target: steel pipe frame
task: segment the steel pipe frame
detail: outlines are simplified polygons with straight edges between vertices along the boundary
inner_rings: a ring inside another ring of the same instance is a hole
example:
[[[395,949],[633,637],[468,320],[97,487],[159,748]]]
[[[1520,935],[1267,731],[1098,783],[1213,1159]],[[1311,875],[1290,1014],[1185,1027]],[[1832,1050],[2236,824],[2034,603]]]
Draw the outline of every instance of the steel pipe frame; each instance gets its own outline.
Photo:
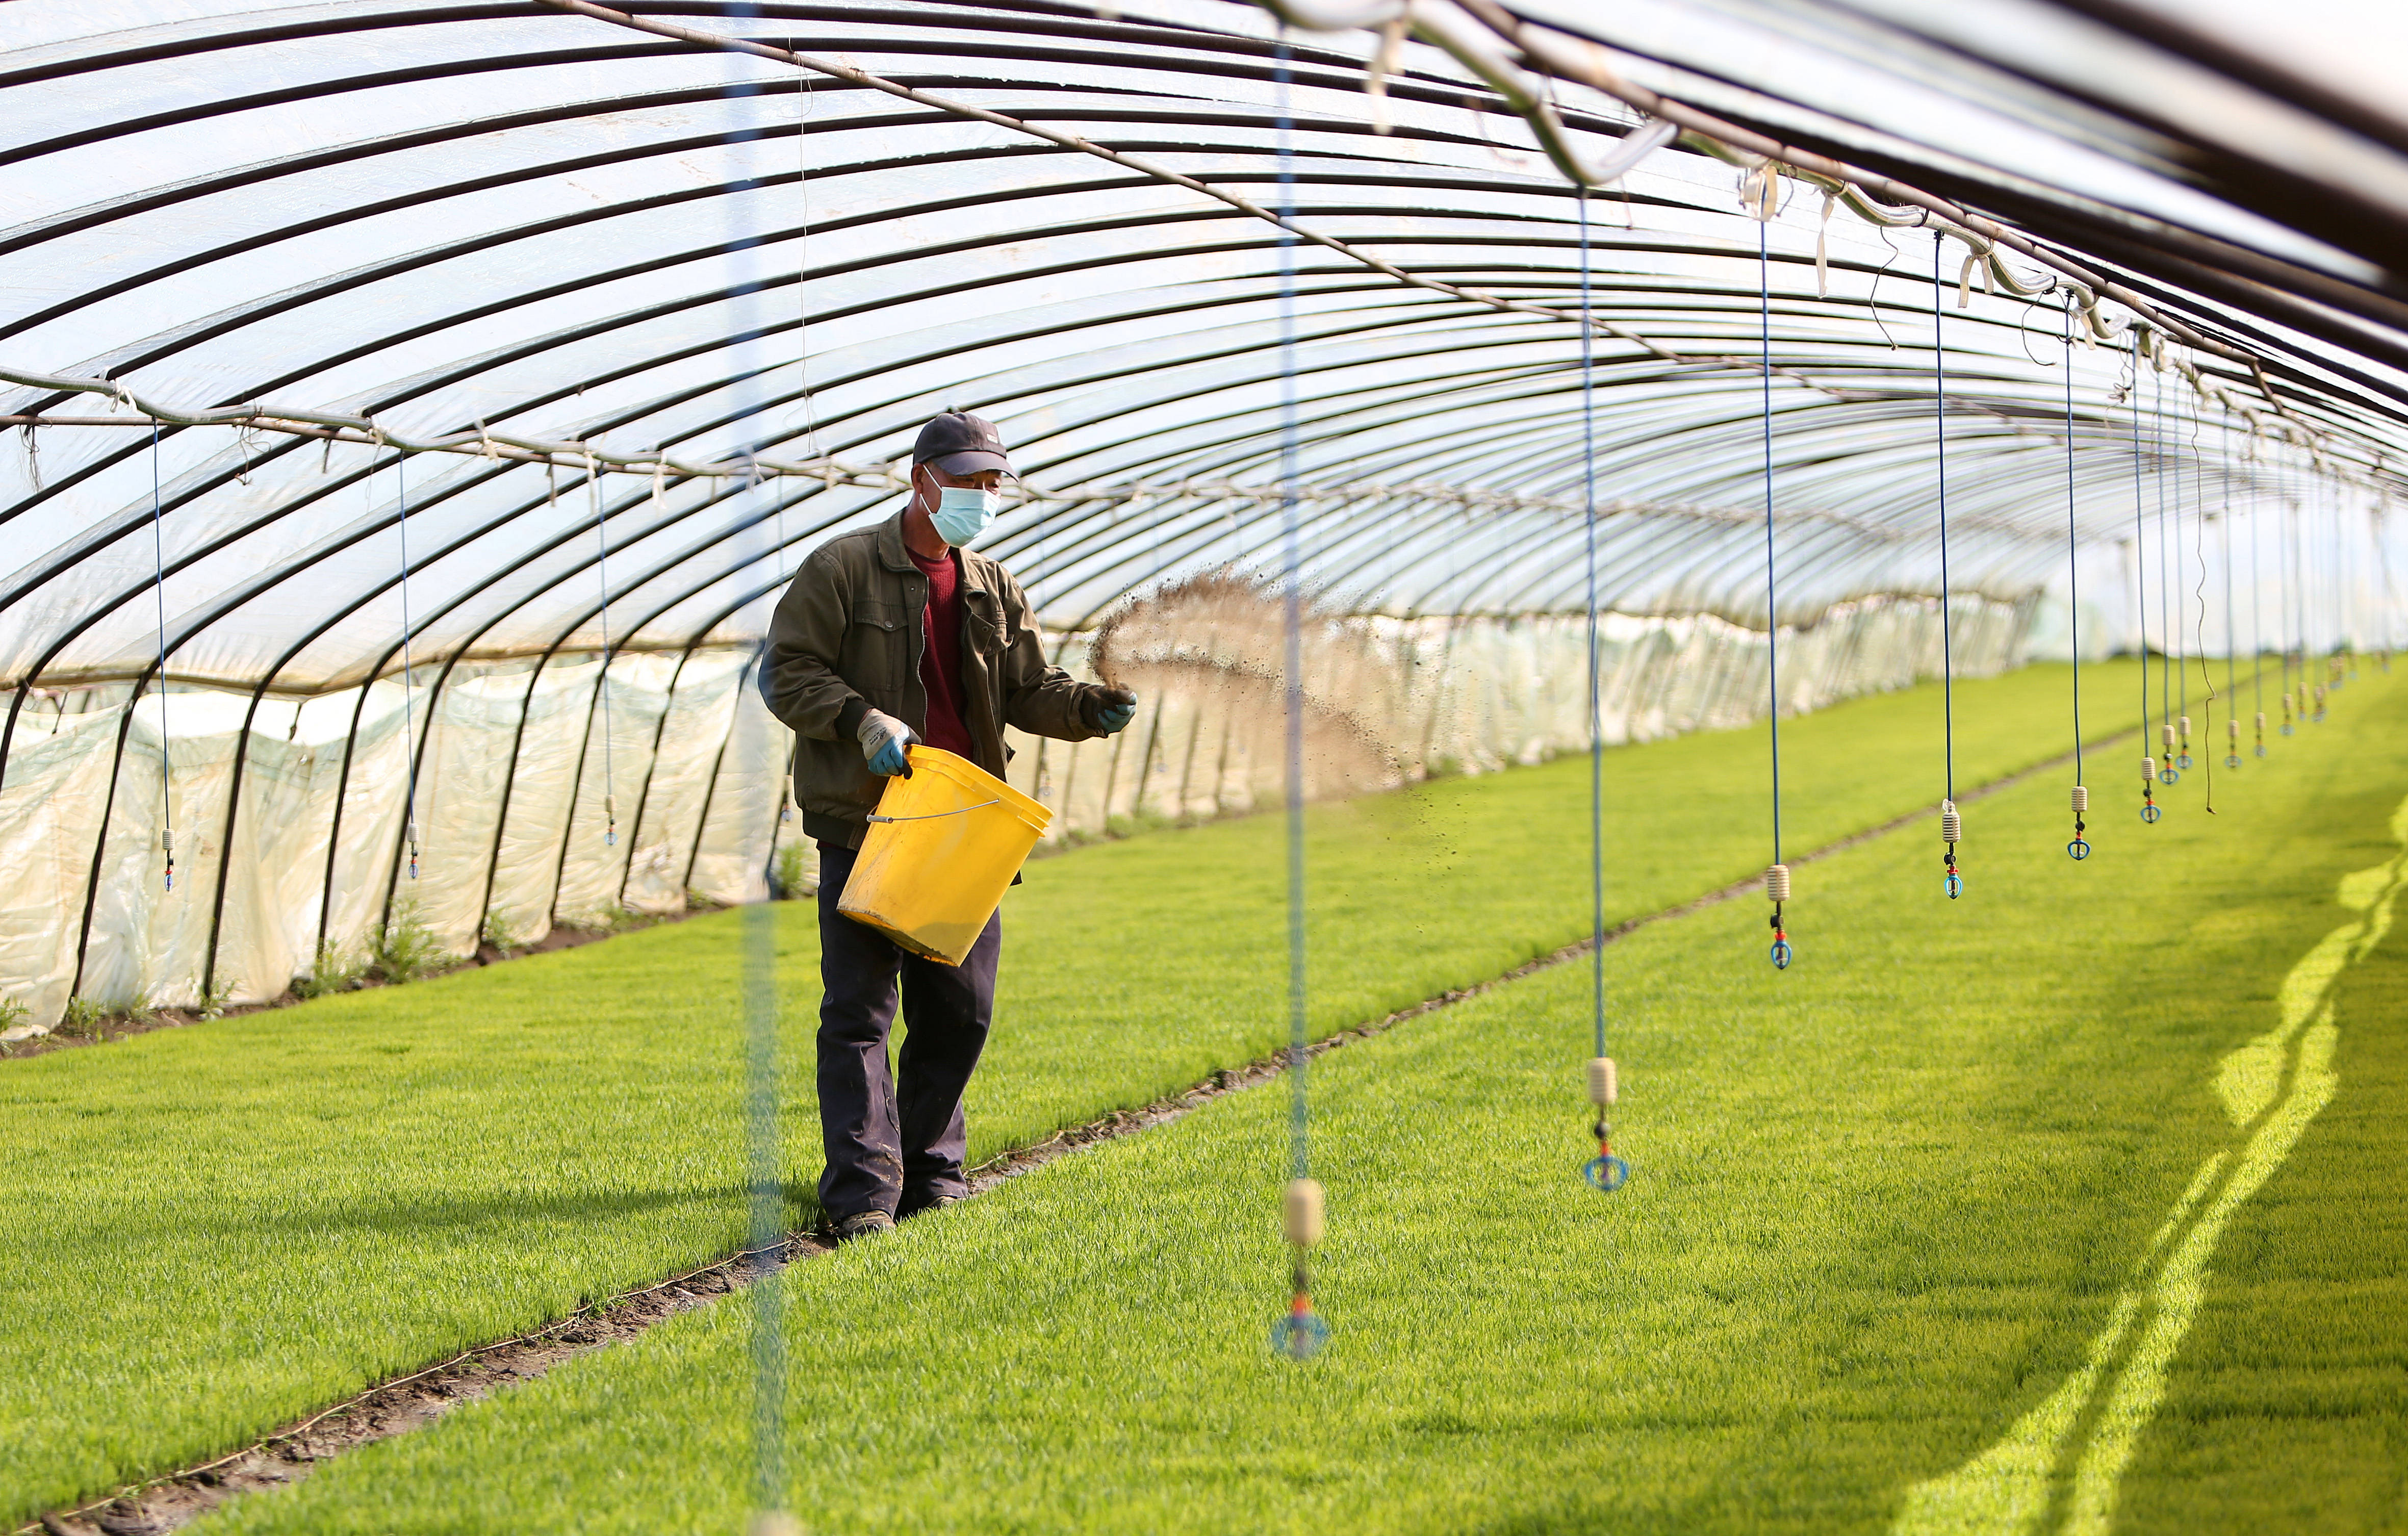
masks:
[[[35,677],[38,677],[38,671],[33,676]],[[14,715],[14,706],[12,706],[12,715]],[[248,717],[246,717],[246,725],[248,725]],[[248,729],[246,729],[246,734],[248,734]],[[13,719],[11,723],[15,723]],[[105,832],[103,836],[107,836]]]
[[[1175,38],[1175,41],[1187,41],[1187,38]]]

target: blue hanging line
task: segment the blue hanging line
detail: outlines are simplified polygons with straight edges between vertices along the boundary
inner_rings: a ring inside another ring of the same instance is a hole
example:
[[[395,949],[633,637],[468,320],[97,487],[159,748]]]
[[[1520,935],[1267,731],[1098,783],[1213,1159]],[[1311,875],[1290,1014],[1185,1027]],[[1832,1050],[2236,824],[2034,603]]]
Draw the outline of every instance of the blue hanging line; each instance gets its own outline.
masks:
[[[2157,765],[2157,783],[2170,786],[2182,782],[2182,768],[2174,765],[2174,750],[2167,738],[2174,724],[2174,676],[2183,665],[2174,658],[2174,644],[2179,640],[2174,624],[2174,560],[2165,553],[2165,461],[2170,454],[2165,431],[2165,368],[2153,363],[2150,373],[2156,385],[2156,399],[2151,399],[2148,414],[2148,450],[2150,453],[2150,471],[2157,485],[2157,635],[2163,645],[2157,652],[2157,740],[2166,754]],[[2157,349],[2165,349],[2165,339],[2159,338]]]
[[[2182,538],[2181,490],[2183,452],[2176,432],[2184,409],[2179,386],[2172,393],[2172,419],[2168,419],[2165,402],[2168,394],[2165,378],[2161,372],[2158,382],[2160,428],[2165,446],[2160,465],[2162,504],[2171,524],[2164,534],[2172,541],[2166,590],[2170,598],[2173,573],[2179,570]],[[2178,706],[2175,716],[2178,722],[2188,722],[2187,674],[2188,653],[2177,653],[2173,661]],[[2180,725],[2180,751],[2176,766],[2180,771],[2188,771],[2191,766],[2187,724]],[[2178,643],[2180,625],[2177,620],[2170,633]]]
[[[1285,777],[1290,1110],[1290,1178],[1286,1199],[1287,1235],[1294,1250],[1290,1308],[1272,1328],[1272,1345],[1282,1357],[1298,1360],[1311,1357],[1325,1343],[1330,1329],[1312,1306],[1309,1254],[1321,1227],[1320,1189],[1311,1179],[1309,1124],[1303,758],[1301,566],[1298,473],[1294,178],[1288,41],[1283,23],[1275,51],[1280,351],[1281,366],[1280,480],[1283,512],[1283,632]]]
[[[1771,412],[1771,368],[1770,344],[1769,218],[1759,216],[1760,337],[1762,384],[1761,431],[1762,435],[1767,575],[1769,719],[1770,729],[1771,822],[1773,864],[1768,877],[1768,893],[1774,906],[1770,923],[1774,937],[1769,955],[1776,968],[1785,969],[1794,955],[1784,926],[1784,910],[1787,894],[1787,871],[1783,861],[1779,754],[1778,620],[1774,524],[1774,482]]]
[[[2279,472],[2283,517],[2277,520],[2278,577],[2281,604],[2280,621],[2282,653],[2283,721],[2280,733],[2286,737],[2292,736],[2294,716],[2303,690],[2295,690],[2292,679],[2294,656],[2293,636],[2304,633],[2304,620],[2293,621],[2297,606],[2294,575],[2296,568],[2297,476],[2287,452]]]
[[[2268,754],[2264,739],[2264,720],[2262,681],[2263,626],[2262,616],[2262,495],[2257,494],[2256,478],[2253,474],[2250,550],[2252,560],[2253,661],[2254,739],[2255,755],[2262,759]],[[2255,446],[2253,431],[2252,458],[2254,463]]]
[[[2209,815],[2216,814],[2213,800],[2214,756],[2212,745],[2214,725],[2214,708],[2219,696],[2214,686],[2209,657],[2205,647],[2204,627],[2208,606],[2205,591],[2208,575],[2205,560],[2206,487],[2205,461],[2201,437],[2204,403],[2194,391],[2185,407],[2189,420],[2188,446],[2193,491],[2192,534],[2194,558],[2199,576],[2192,594],[2198,609],[2194,620],[2193,657],[2200,662],[2204,691],[2202,752],[2203,785],[2202,810]],[[2186,768],[2191,762],[2187,728],[2184,734],[2182,764]],[[2187,695],[2186,668],[2184,696],[2186,716]]]
[[[1960,897],[1963,889],[1956,851],[1959,819],[1954,804],[1953,748],[1953,662],[1949,553],[1946,515],[1945,398],[1944,351],[1942,337],[1942,233],[1935,231],[1932,293],[1934,322],[1935,389],[1935,436],[1941,582],[1941,616],[1943,649],[1943,738],[1944,788],[1942,807],[1942,835],[1946,843],[1944,890],[1951,900]]]
[[[1594,354],[1588,189],[1584,183],[1578,189],[1582,430],[1585,581],[1587,708],[1591,766],[1592,968],[1594,1055],[1606,1055],[1606,1006],[1603,960],[1604,919],[1602,863],[1602,737],[1594,407]]]
[[[2145,585],[2146,575],[2143,480],[2141,434],[2140,379],[2142,332],[2136,328],[2132,333],[2132,373],[2130,397],[2132,466],[2135,501],[2133,563],[2136,584],[2136,613],[2141,644],[2140,699],[2142,706],[2143,755],[2142,820],[2150,825],[2157,821],[2161,813],[2153,799],[2155,765],[2150,755],[2156,750],[2151,726]]]
[[[612,659],[609,612],[610,593],[607,574],[607,532],[604,525],[605,510],[601,495],[598,465],[589,443],[586,453],[589,504],[593,510],[597,539],[597,575],[600,586],[600,624],[602,641],[602,669],[597,685],[602,717],[605,772],[606,847],[616,846],[615,787],[612,754],[612,731],[609,673]]]
[[[1606,1193],[1620,1188],[1628,1177],[1628,1163],[1612,1153],[1609,1112],[1615,1094],[1613,1065],[1607,1056],[1603,946],[1605,935],[1602,863],[1602,724],[1594,410],[1594,364],[1593,295],[1587,185],[1578,188],[1582,437],[1584,505],[1591,826],[1593,1053],[1588,1087],[1597,1116],[1593,1128],[1598,1146],[1598,1156],[1583,1165],[1583,1177],[1592,1186]]]
[[[417,759],[414,731],[414,696],[412,675],[412,630],[408,601],[409,566],[407,540],[407,500],[406,451],[396,451],[397,505],[396,529],[400,547],[400,596],[404,655],[406,791],[405,824],[408,879],[419,879],[420,849],[415,816],[415,784]]]
[[[2072,388],[2074,299],[2070,290],[2065,295],[2064,358],[2064,411],[2066,452],[2066,494],[2068,523],[2070,629],[2072,663],[2071,696],[2075,780],[2071,798],[2074,819],[2074,836],[2068,845],[2069,855],[2079,862],[2092,852],[2085,837],[2087,794],[2084,780],[2080,693],[2079,590],[2078,542],[2076,524],[2075,432]]]
[[[2223,515],[2221,521],[2221,560],[2223,564],[2228,674],[2227,694],[2237,701],[2237,624],[2233,590],[2233,562],[2231,530],[2232,513],[2230,490],[2229,438],[2228,423],[2221,435],[2224,463],[2219,477]],[[2236,707],[2228,716],[2228,741],[2229,746],[2226,765],[2229,770],[2243,766],[2238,749],[2239,733]]]
[[[168,732],[166,653],[164,588],[164,538],[160,423],[155,414],[151,419],[151,465],[153,475],[154,590],[157,609],[157,675],[160,699],[163,808],[162,843],[165,855],[165,890],[173,893],[175,877],[174,807],[172,782],[172,754]]]
[[[2302,725],[2307,723],[2311,685],[2309,682],[2306,608],[2309,600],[2309,577],[2304,532],[2306,489],[2298,491],[2292,506],[2293,579],[2297,656],[2296,711]],[[2312,484],[2313,450],[2308,450],[2305,455],[2311,462],[2300,467],[2300,479]]]

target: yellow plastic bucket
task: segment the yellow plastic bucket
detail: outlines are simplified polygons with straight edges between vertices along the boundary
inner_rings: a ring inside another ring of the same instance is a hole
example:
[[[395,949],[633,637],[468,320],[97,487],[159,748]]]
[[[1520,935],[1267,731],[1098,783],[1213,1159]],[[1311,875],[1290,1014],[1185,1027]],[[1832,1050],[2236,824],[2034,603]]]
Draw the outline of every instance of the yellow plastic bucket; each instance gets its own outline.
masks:
[[[1050,823],[1050,811],[961,756],[916,743],[906,752],[913,773],[890,777],[838,904],[840,913],[881,930],[910,952],[951,965],[960,965],[999,905],[1002,895]]]

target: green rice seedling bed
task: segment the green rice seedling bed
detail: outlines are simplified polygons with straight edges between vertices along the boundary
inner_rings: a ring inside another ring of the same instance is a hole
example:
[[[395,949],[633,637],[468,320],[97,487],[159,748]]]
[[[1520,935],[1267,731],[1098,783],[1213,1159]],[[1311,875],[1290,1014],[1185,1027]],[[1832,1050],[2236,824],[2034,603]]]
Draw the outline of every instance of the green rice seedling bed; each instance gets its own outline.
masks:
[[[11,1234],[14,1304],[0,1324],[0,1516],[15,1519],[222,1452],[368,1385],[734,1249],[741,1238],[738,915],[730,912],[437,980],[0,1065],[0,1228]],[[1010,898],[999,1028],[972,1098],[975,1156],[985,1157],[1263,1055],[1283,1039],[1281,819],[1263,817],[1132,839],[1039,862]],[[1313,1026],[1325,1032],[1494,975],[1587,931],[1586,764],[1577,759],[1314,810],[1312,819]],[[1612,920],[1657,910],[1752,873],[1768,858],[1762,726],[1634,747],[1609,754]],[[1940,770],[1937,688],[1853,701],[1784,726],[1791,849],[1829,841],[1936,799]],[[2066,669],[2042,667],[1957,689],[1960,780],[1994,778],[2065,746]],[[816,942],[810,908],[778,909],[786,1041],[785,1118],[802,1221],[818,1143],[808,1061],[816,1001]],[[1815,874],[1801,871],[1799,942],[1816,957]],[[2086,668],[2100,696],[2129,688],[2131,667]]]
[[[1898,1531],[2372,1528],[2397,1514],[2404,1330],[2395,1189],[2408,1096],[2395,1040],[2408,942],[2379,920],[2408,879],[2408,690],[2366,679],[2310,738],[2217,782],[2214,819],[2186,778],[2164,824],[2140,826],[2120,751],[2096,766],[2095,857],[2068,861],[2063,774],[1982,801],[1968,834],[1977,876],[1965,901],[1946,901],[1928,825],[1847,850],[1800,883],[1799,966],[1778,975],[1761,958],[1761,902],[1732,902],[1642,928],[1609,951],[1630,1185],[1609,1198],[1583,1186],[1586,968],[1561,966],[1335,1053],[1315,1066],[1314,1149],[1331,1208],[1317,1291],[1336,1335],[1308,1365],[1274,1359],[1265,1336],[1284,1298],[1277,1217],[1286,1098],[1277,1086],[1226,1097],[1178,1122],[1056,1161],[983,1198],[787,1271],[791,1497],[806,1529],[853,1531]],[[720,1305],[330,1466],[296,1489],[236,1502],[202,1526],[227,1533],[739,1530],[750,1486],[747,1306]],[[2254,1159],[2332,1069],[2338,1084],[2233,1210],[2214,1182]],[[2337,934],[2350,956],[2329,994],[2301,984]]]

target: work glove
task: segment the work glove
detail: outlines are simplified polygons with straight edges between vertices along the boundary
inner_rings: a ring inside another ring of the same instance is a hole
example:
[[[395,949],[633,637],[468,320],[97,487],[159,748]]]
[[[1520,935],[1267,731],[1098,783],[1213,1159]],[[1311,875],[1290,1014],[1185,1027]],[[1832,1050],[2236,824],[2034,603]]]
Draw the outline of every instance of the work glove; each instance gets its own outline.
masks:
[[[873,709],[865,712],[856,732],[870,771],[876,775],[910,777],[911,773],[905,749],[918,739],[909,726],[899,720]]]
[[[1125,728],[1134,717],[1136,711],[1136,695],[1125,689],[1110,688],[1086,694],[1082,700],[1082,716],[1088,727],[1109,735]]]

